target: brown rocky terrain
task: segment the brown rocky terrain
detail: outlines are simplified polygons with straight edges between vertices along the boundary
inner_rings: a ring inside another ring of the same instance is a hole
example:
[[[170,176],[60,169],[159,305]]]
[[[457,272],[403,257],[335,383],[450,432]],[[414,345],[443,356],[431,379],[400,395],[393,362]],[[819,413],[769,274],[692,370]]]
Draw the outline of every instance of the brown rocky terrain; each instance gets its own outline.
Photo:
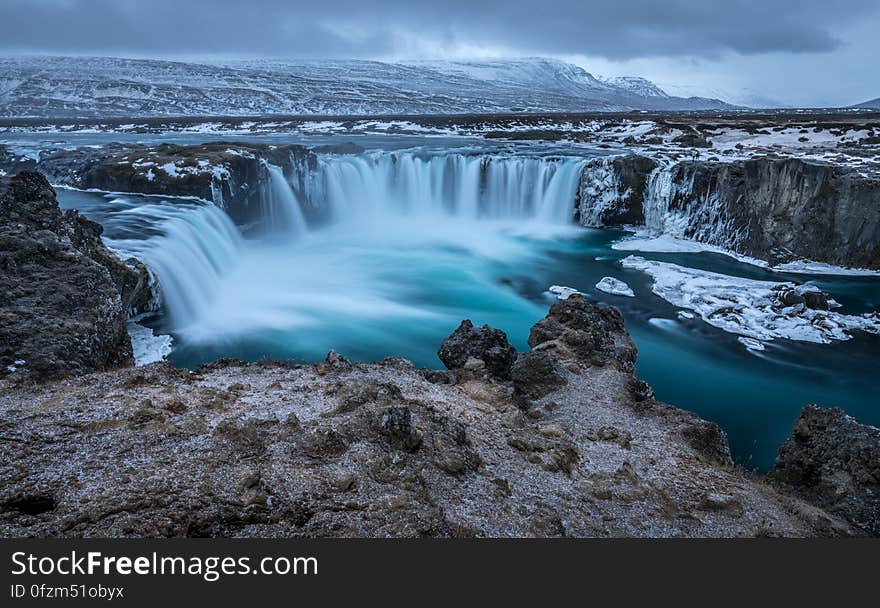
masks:
[[[520,354],[511,367],[512,382],[498,379],[472,351],[463,367],[447,371],[420,371],[401,358],[356,365],[333,353],[324,363],[302,366],[222,361],[191,373],[161,363],[25,388],[3,387],[0,403],[2,535],[11,536],[778,536],[840,535],[855,532],[846,522],[778,491],[731,465],[724,434],[713,424],[651,398],[649,389],[631,374],[636,351],[615,308],[596,305],[576,295],[556,304],[531,333],[532,351]]]

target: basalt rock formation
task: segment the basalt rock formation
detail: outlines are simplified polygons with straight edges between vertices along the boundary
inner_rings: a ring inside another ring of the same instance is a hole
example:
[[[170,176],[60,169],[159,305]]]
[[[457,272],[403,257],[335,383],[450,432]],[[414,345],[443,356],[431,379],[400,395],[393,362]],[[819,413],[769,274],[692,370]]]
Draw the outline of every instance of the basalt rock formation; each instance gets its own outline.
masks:
[[[811,405],[804,408],[795,423],[792,437],[781,445],[770,478],[831,513],[840,515],[872,536],[880,536],[880,429],[861,424],[837,408],[824,408]]]
[[[216,142],[192,145],[163,144],[156,146],[109,144],[98,149],[86,147],[73,150],[61,149],[43,151],[38,162],[33,162],[33,167],[45,174],[52,183],[81,188],[116,192],[196,197],[213,202],[224,210],[241,226],[259,219],[261,198],[269,178],[268,164],[279,167],[294,187],[303,188],[307,173],[304,169],[315,162],[315,157],[306,147],[295,145],[278,146],[235,142]],[[28,160],[7,153],[5,157],[0,154],[0,169],[5,164],[14,169]]]
[[[574,221],[584,226],[611,226],[644,224],[643,203],[649,183],[649,177],[659,164],[655,160],[638,154],[628,154],[609,158],[600,158],[592,161],[584,168],[577,192],[574,213]]]
[[[580,224],[595,226],[605,225],[642,224],[652,231],[721,246],[745,255],[777,263],[803,258],[837,265],[872,268],[880,268],[880,180],[843,166],[798,158],[769,156],[733,161],[680,161],[658,168],[639,155],[628,155],[586,167],[582,178],[576,215]]]
[[[573,220],[585,226],[616,226],[643,225],[651,231],[719,246],[775,264],[803,258],[843,266],[880,268],[880,180],[875,173],[865,173],[855,167],[804,158],[771,155],[725,160],[663,159],[634,153],[591,160],[584,165],[574,199]],[[167,144],[156,146],[106,145],[99,149],[90,148],[43,150],[38,161],[0,149],[0,169],[8,172],[35,168],[45,173],[52,183],[119,192],[192,196],[212,201],[226,211],[239,226],[246,227],[261,220],[262,205],[272,179],[270,165],[278,168],[298,200],[305,201],[304,212],[319,218],[330,211],[321,208],[323,201],[311,199],[317,153],[356,154],[363,150],[351,143],[308,149],[302,146],[217,142],[185,146]]]
[[[509,343],[506,335],[503,331],[484,325],[476,328],[470,320],[464,320],[456,330],[442,342],[437,355],[448,369],[465,368],[471,360],[480,360],[491,375],[501,379],[509,379],[511,366],[516,358],[516,351]]]
[[[0,377],[13,373],[16,379],[44,380],[133,364],[132,347],[126,328],[127,312],[143,307],[150,298],[148,274],[145,267],[136,260],[120,261],[100,242],[101,226],[82,217],[76,211],[60,212],[54,191],[39,173],[23,172],[14,176],[0,178]]]

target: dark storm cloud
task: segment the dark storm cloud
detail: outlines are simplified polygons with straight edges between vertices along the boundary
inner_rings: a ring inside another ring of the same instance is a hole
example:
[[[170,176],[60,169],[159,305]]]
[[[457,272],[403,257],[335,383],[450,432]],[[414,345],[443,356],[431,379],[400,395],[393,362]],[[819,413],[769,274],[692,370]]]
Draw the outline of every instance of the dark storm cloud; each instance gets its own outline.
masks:
[[[754,0],[698,1],[606,0],[599,2],[568,0],[457,0],[418,3],[412,0],[343,1],[149,0],[0,0],[0,52],[26,52],[157,55],[247,55],[333,57],[376,57],[437,52],[460,47],[494,49],[510,54],[579,54],[618,59],[665,56],[713,56],[729,50],[745,55],[773,52],[807,53],[832,51],[843,43],[834,31],[880,12],[878,0],[827,1]]]

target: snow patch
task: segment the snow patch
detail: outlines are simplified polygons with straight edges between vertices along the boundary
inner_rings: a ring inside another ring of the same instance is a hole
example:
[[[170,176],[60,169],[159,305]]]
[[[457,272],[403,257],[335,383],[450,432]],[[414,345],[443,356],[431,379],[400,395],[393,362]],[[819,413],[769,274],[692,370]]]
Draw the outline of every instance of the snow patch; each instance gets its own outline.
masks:
[[[776,271],[800,274],[827,275],[858,276],[880,276],[880,270],[876,270],[861,268],[853,268],[837,266],[824,263],[806,260],[799,260],[774,266],[771,269]]]
[[[846,340],[852,337],[850,332],[860,330],[872,333],[880,333],[880,315],[876,312],[858,316],[811,309],[801,304],[786,307],[781,304],[778,295],[782,290],[799,288],[795,284],[761,281],[729,276],[717,273],[683,267],[675,264],[648,260],[638,256],[630,256],[620,261],[624,267],[643,271],[654,279],[652,292],[674,305],[693,311],[704,321],[725,331],[756,340],[767,341],[786,339],[824,344],[837,340]]]
[[[171,336],[162,334],[157,334],[150,328],[134,322],[130,322],[127,327],[132,343],[136,367],[163,360],[171,353],[173,340]]]
[[[27,361],[20,359],[13,361],[13,364],[6,367],[7,371],[11,372],[15,372],[19,368],[25,365]]]
[[[758,340],[744,336],[740,336],[738,339],[739,342],[745,346],[748,350],[755,351],[764,351],[765,347],[764,343]]]
[[[556,296],[560,300],[564,300],[568,299],[571,295],[578,294],[582,295],[580,291],[570,287],[564,286],[553,285],[547,290]]]
[[[635,295],[632,289],[625,282],[610,276],[605,276],[594,286],[600,291],[613,295],[632,297]]]

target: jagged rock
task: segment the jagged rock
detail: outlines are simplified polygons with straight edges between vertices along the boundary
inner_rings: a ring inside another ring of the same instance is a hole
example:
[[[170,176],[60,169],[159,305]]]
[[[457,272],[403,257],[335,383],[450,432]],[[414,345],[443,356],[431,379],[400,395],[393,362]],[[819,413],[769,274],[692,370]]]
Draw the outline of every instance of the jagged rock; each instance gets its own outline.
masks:
[[[468,363],[468,359],[477,359],[483,362],[489,374],[500,379],[508,379],[510,375],[510,369],[516,357],[516,350],[509,344],[506,334],[502,331],[486,325],[477,327],[469,320],[464,320],[456,330],[443,341],[437,354],[447,368],[452,369],[464,368]]]
[[[528,399],[539,399],[565,385],[567,381],[564,376],[557,368],[559,364],[545,352],[532,350],[518,355],[511,369],[511,377],[513,382],[515,393]]]
[[[880,429],[861,424],[837,408],[825,408],[808,404],[795,422],[792,437],[781,445],[773,469],[769,475],[771,479],[791,489],[804,498],[833,513],[837,513],[872,536],[880,536]]]
[[[377,425],[381,433],[386,436],[393,447],[400,450],[409,452],[415,449],[422,443],[422,433],[415,426],[412,421],[411,409],[405,406],[390,406],[381,411]]]
[[[42,175],[31,172],[23,172],[11,177],[0,178],[0,377],[10,373],[37,381],[133,364],[132,346],[126,328],[126,311],[142,306],[151,299],[145,268],[119,261],[100,241],[101,227],[72,211],[62,213],[58,207],[54,191]]]
[[[805,299],[796,289],[787,289],[779,293],[779,301],[784,306],[795,306],[804,303]]]
[[[442,470],[451,474],[459,474],[467,470],[475,470],[479,465],[481,461],[480,457],[469,447],[467,437],[465,424],[446,415],[434,415],[431,426],[431,440],[433,451],[433,462]]]
[[[616,308],[597,304],[588,300],[582,294],[573,294],[566,299],[554,303],[547,317],[537,323],[530,332],[529,343],[533,349],[545,349],[553,351],[555,357],[560,360],[571,360],[588,365],[600,365],[613,364],[623,371],[633,372],[637,349],[626,331],[622,315]]]
[[[794,288],[785,286],[778,292],[777,296],[780,304],[786,307],[802,305],[807,308],[818,310],[829,310],[831,305],[831,296],[809,285],[802,285]]]
[[[678,136],[673,139],[674,142],[683,146],[690,147],[704,148],[712,146],[703,133],[693,130]]]
[[[324,362],[331,367],[344,369],[350,367],[351,365],[350,361],[345,357],[334,350],[328,351],[328,353]]]
[[[436,370],[424,369],[419,371],[427,381],[436,384],[454,384],[456,379],[455,372],[451,370]]]
[[[829,310],[829,303],[830,297],[825,293],[818,290],[806,290],[802,295],[807,308],[819,310]]]
[[[0,175],[6,174],[11,175],[24,171],[35,171],[38,162],[34,158],[17,154],[12,151],[4,144],[0,144]]]
[[[635,401],[639,402],[655,398],[654,397],[654,393],[652,387],[647,383],[637,378],[633,377],[629,384],[630,393]]]
[[[192,145],[161,144],[156,146],[111,144],[97,148],[44,150],[36,167],[55,183],[107,191],[196,197],[213,202],[224,210],[240,225],[258,224],[262,220],[260,198],[269,177],[266,162],[280,167],[297,191],[305,192],[306,168],[314,166],[315,156],[307,148],[297,145],[272,146],[245,142],[212,142]]]
[[[726,433],[716,423],[704,420],[694,416],[688,416],[681,428],[681,434],[688,442],[690,446],[702,455],[707,457],[712,461],[722,465],[732,465],[732,458]]]

